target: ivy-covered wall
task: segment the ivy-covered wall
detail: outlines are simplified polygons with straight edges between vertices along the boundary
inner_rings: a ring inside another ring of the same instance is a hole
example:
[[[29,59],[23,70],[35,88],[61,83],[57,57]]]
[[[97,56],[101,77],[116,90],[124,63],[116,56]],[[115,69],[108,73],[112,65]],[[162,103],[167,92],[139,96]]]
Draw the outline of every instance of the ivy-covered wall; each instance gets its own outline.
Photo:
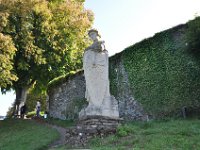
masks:
[[[124,62],[121,53],[120,53],[110,58],[109,61],[109,70],[110,88],[111,94],[114,95],[118,102],[119,110],[119,116],[125,120],[146,120],[148,119],[148,115],[144,110],[142,106],[134,97],[129,80],[129,77],[124,65]]]
[[[120,53],[115,55],[110,58],[109,73],[111,93],[119,102],[120,116],[127,120],[146,120],[151,116],[154,118],[162,118],[181,115],[181,109],[186,108],[188,116],[189,111],[193,112],[197,110],[200,112],[200,17],[187,23],[156,34],[152,37],[144,40],[127,48]],[[60,77],[49,84],[50,110],[54,116],[59,116],[64,115],[63,118],[69,119],[72,116],[76,107],[74,104],[79,103],[79,100],[84,100],[84,92],[85,86],[83,72],[79,72],[79,73],[65,77]],[[83,106],[79,106],[77,110],[79,110]],[[60,113],[62,109],[64,113]],[[76,117],[78,112],[76,112]]]
[[[122,58],[125,69],[128,74],[129,81],[131,88],[132,93],[137,101],[143,105],[145,111],[154,116],[158,118],[168,116],[173,116],[178,114],[182,107],[185,107],[189,109],[196,109],[200,108],[200,43],[200,18],[196,18],[196,19],[184,25],[180,25],[176,27],[157,34],[151,38],[145,40],[127,48],[121,53],[116,55],[111,59],[118,59],[119,54]],[[115,75],[114,68],[111,67],[110,75],[111,79],[111,90],[114,95],[116,94],[117,85],[115,81]]]

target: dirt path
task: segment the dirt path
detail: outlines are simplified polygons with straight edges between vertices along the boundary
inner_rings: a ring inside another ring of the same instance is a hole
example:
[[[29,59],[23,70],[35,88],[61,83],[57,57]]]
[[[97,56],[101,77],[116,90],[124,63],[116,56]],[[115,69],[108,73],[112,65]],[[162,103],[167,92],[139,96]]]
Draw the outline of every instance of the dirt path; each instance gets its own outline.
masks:
[[[52,142],[49,146],[49,149],[55,148],[56,147],[61,146],[66,144],[66,140],[65,137],[66,139],[66,134],[67,130],[66,128],[51,124],[50,124],[46,122],[41,119],[37,118],[39,119],[33,119],[33,121],[35,121],[37,123],[45,125],[58,131],[60,135],[59,139],[56,139],[58,140]]]
[[[49,145],[50,150],[52,148],[53,148],[67,144],[66,143],[66,138],[65,140],[66,136],[65,138],[66,134],[66,131],[68,131],[64,128],[59,126],[48,124],[46,125],[54,129],[55,129],[59,132],[60,136],[60,138]]]

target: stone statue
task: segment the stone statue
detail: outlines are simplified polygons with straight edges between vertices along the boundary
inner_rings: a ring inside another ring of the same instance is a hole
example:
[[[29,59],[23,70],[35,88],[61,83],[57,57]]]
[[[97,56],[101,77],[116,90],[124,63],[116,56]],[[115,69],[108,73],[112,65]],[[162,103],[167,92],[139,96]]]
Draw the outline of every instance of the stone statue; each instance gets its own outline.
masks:
[[[79,114],[79,118],[90,116],[102,116],[118,118],[119,117],[118,104],[116,100],[113,96],[110,95],[109,85],[108,70],[108,53],[106,49],[105,48],[104,41],[99,40],[100,36],[97,30],[93,29],[91,29],[88,33],[89,37],[91,38],[93,42],[92,45],[87,48],[86,49],[84,53],[83,60],[83,66],[86,83],[86,91],[85,96],[87,100],[89,103],[87,107],[81,110]]]

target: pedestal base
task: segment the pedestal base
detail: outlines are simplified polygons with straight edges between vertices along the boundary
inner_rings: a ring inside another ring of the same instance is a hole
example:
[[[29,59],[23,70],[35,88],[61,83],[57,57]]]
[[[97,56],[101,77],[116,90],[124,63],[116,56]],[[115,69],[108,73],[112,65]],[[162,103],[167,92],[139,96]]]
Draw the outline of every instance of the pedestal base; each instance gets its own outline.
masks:
[[[117,101],[114,96],[107,96],[109,97],[105,97],[102,104],[98,106],[99,105],[95,105],[91,103],[89,103],[89,105],[87,107],[82,109],[79,113],[79,119],[82,120],[82,118],[86,118],[84,117],[90,116],[90,118],[93,116],[105,116],[113,118],[119,118],[118,102]]]
[[[66,142],[71,145],[83,146],[87,143],[90,138],[98,136],[102,137],[107,135],[116,133],[116,130],[120,123],[123,119],[118,118],[114,118],[102,116],[88,116],[84,118],[80,119],[76,127],[72,129],[72,128],[67,131],[66,138]]]
[[[78,123],[77,128],[78,128],[86,134],[93,134],[91,133],[98,134],[105,134],[109,132],[111,132],[115,133],[116,131],[116,129],[120,123],[121,120],[122,122],[122,119],[118,118],[114,118],[103,116],[88,116],[84,118],[81,118]],[[85,130],[82,130],[83,129]]]

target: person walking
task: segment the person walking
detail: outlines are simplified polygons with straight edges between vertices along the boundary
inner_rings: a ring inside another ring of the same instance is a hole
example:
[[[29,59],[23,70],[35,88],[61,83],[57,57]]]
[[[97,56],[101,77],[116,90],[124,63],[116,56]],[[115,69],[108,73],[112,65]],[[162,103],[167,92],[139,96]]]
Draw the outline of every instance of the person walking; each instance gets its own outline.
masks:
[[[36,106],[36,116],[39,117],[40,117],[41,104],[38,100]]]
[[[24,119],[25,115],[25,114],[27,110],[26,104],[25,104],[21,107],[20,112],[20,116],[21,114],[20,118]]]

